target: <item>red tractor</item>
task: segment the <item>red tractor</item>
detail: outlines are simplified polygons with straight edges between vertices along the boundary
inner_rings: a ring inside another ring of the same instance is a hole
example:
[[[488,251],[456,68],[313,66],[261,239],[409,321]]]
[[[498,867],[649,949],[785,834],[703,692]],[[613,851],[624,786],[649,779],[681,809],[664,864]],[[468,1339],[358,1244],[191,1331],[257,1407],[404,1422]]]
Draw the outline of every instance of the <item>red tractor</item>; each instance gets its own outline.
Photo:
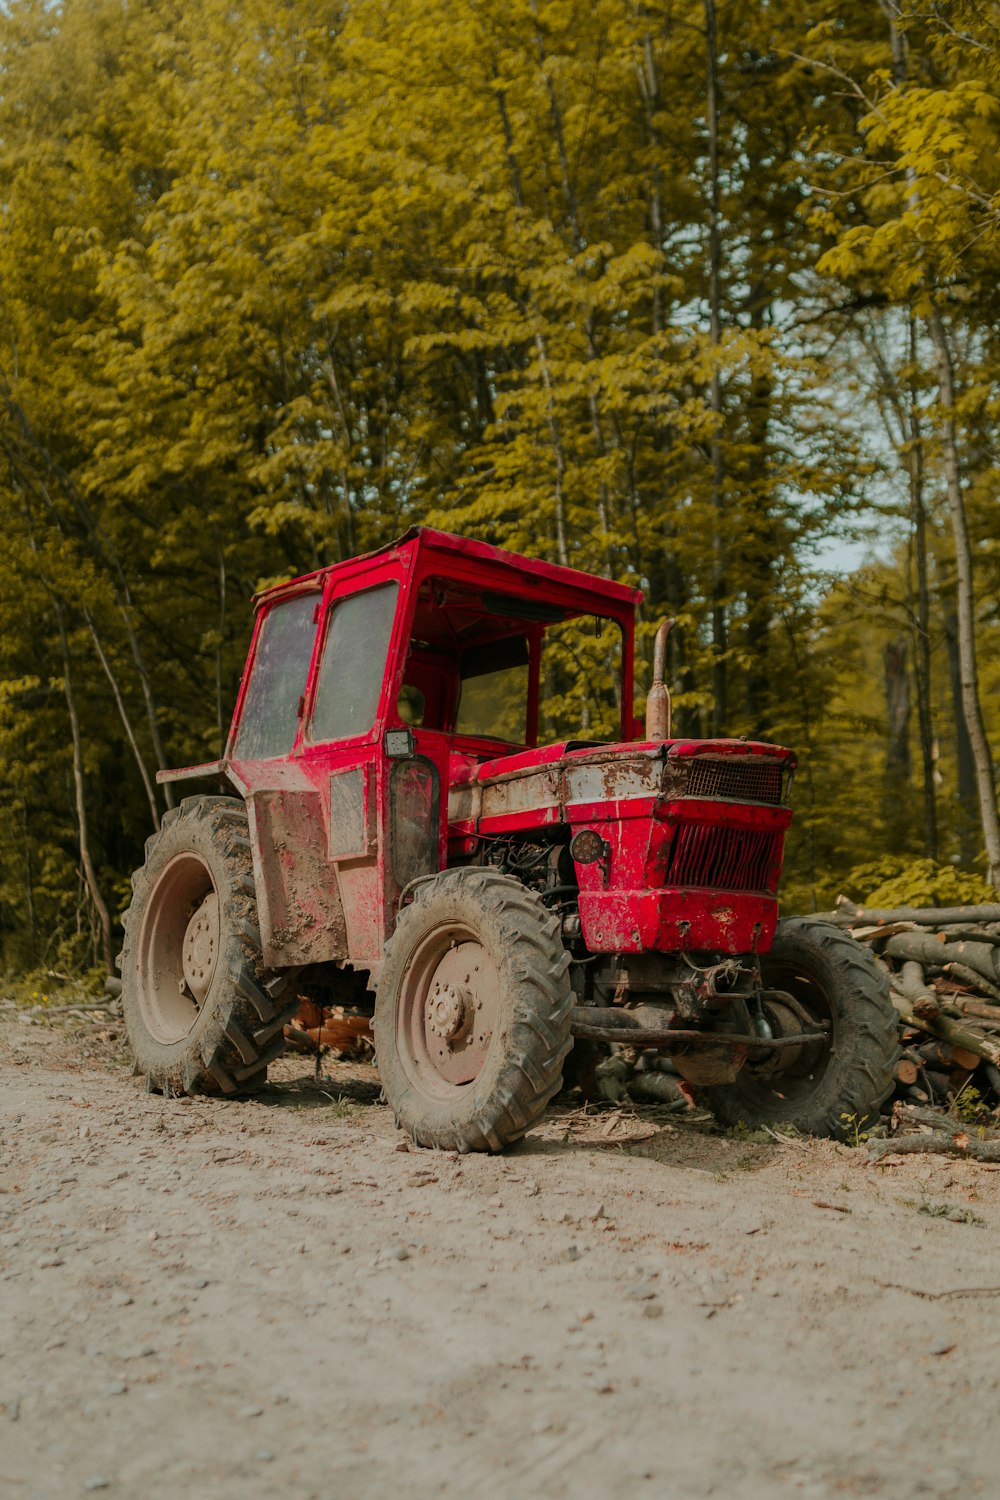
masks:
[[[231,794],[191,797],[165,816],[134,879],[121,958],[124,1016],[136,1060],[152,1090],[232,1094],[263,1083],[303,991],[374,1012],[374,1041],[383,1090],[399,1124],[420,1144],[462,1150],[501,1150],[536,1123],[557,1090],[573,1040],[656,1049],[668,1055],[725,1124],[782,1124],[837,1137],[875,1117],[892,1084],[897,1032],[886,984],[866,950],[829,924],[797,918],[778,923],[777,892],[795,756],[786,748],[738,739],[671,739],[663,666],[667,623],[659,629],[644,731],[633,720],[635,589],[423,527],[388,546],[264,592],[223,760],[160,774],[162,780],[222,779]],[[538,746],[540,716],[552,743]]]

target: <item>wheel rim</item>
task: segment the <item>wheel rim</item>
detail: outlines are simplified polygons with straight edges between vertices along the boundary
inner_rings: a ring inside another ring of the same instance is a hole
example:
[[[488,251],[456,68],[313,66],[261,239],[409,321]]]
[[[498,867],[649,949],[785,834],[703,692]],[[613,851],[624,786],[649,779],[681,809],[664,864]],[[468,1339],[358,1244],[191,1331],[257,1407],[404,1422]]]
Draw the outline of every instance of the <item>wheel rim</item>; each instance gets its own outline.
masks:
[[[482,1072],[493,1045],[499,1017],[500,982],[497,967],[489,951],[470,928],[454,926],[428,936],[414,951],[401,984],[396,1017],[397,1052],[411,1083],[429,1097],[443,1099],[470,1086]]]
[[[136,964],[137,1000],[141,1018],[151,1038],[167,1046],[186,1037],[195,1025],[214,978],[218,960],[220,940],[219,901],[209,868],[198,855],[187,853],[174,857],[159,874],[146,903],[138,937]]]

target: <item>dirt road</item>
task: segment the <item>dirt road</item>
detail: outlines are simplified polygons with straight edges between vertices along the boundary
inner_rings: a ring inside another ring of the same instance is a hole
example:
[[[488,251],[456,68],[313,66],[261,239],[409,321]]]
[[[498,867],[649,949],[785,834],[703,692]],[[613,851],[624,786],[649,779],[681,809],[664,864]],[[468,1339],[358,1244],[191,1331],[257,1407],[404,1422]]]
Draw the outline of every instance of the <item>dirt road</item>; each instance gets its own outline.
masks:
[[[277,1084],[254,1102],[168,1101],[147,1094],[109,1044],[83,1043],[50,1026],[27,1026],[10,1014],[0,1027],[2,1150],[0,1165],[0,1494],[58,1500],[87,1492],[213,1500],[466,1497],[687,1497],[992,1496],[1000,1491],[1000,1369],[995,1331],[1000,1313],[1000,1175],[987,1168],[924,1157],[881,1168],[831,1143],[753,1144],[659,1115],[558,1113],[505,1158],[453,1157],[403,1149],[369,1067],[338,1067],[320,1088],[301,1059],[281,1062]]]

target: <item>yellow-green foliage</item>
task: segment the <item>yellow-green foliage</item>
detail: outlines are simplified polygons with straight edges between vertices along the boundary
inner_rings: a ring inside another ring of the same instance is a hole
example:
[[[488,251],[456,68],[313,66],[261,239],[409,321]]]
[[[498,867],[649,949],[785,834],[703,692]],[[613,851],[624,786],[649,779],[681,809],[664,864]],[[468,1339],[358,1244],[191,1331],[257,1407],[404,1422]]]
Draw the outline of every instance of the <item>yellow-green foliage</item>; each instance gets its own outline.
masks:
[[[491,6],[444,0],[285,0],[284,4],[13,0],[0,15],[0,531],[0,967],[95,961],[95,904],[83,876],[65,685],[68,663],[79,709],[82,777],[96,880],[118,908],[154,817],[141,771],[218,755],[240,677],[253,589],[381,544],[418,519],[628,581],[644,591],[637,670],[641,711],[657,619],[675,616],[669,668],[680,732],[768,735],[795,746],[802,760],[788,863],[790,905],[827,904],[852,866],[890,849],[909,862],[924,850],[915,723],[904,781],[886,791],[882,646],[901,631],[915,641],[914,560],[907,522],[914,443],[877,425],[915,412],[929,519],[933,719],[943,858],[973,863],[979,847],[959,816],[946,637],[954,604],[954,566],[942,534],[935,401],[925,351],[907,342],[933,282],[955,340],[963,470],[981,579],[980,631],[1000,582],[994,513],[997,469],[997,45],[985,7],[955,3],[953,24],[926,7],[905,17],[912,75],[897,82],[884,12],[862,2],[719,7],[717,182],[706,133],[704,4],[541,0]],[[547,734],[615,732],[614,649],[573,626],[565,631],[545,680]],[[884,557],[834,585],[820,566],[874,519]],[[707,224],[716,197],[721,261],[713,278]],[[983,669],[983,696],[999,701],[995,669]],[[914,172],[926,213],[915,222],[910,195]]]
[[[927,907],[944,907],[995,902],[997,894],[984,878],[973,871],[961,870],[952,865],[941,866],[926,858],[908,862],[891,855],[885,855],[874,861],[855,867],[844,878],[844,891],[858,903],[869,907],[884,909],[900,906]]]

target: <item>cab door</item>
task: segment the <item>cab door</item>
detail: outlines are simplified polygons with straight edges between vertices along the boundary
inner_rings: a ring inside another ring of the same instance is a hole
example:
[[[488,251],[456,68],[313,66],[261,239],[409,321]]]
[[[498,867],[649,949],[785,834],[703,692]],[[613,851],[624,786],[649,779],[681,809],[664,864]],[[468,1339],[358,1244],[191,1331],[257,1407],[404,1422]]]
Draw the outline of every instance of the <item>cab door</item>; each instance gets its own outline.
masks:
[[[328,580],[322,594],[316,589],[273,606],[260,626],[227,773],[244,794],[248,808],[262,954],[267,967],[292,967],[346,960],[366,968],[378,967],[387,930],[386,862],[383,853],[390,781],[383,727],[395,699],[401,614],[405,606],[406,557]]]
[[[339,895],[344,924],[343,952],[328,955],[371,968],[381,960],[387,925],[383,837],[388,805],[388,778],[382,731],[394,694],[402,589],[399,577],[385,577],[362,588],[336,585],[328,596],[301,750],[301,767],[323,801],[326,854]]]

